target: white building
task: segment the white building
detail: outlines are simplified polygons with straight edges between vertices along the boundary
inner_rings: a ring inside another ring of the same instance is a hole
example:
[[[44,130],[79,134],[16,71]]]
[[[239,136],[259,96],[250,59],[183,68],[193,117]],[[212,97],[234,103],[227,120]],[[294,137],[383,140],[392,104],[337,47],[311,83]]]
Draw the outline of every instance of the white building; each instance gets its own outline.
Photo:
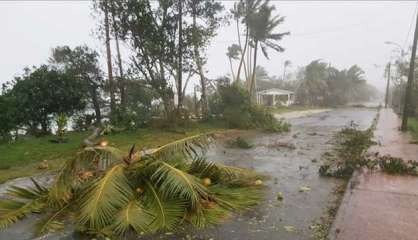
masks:
[[[256,95],[257,97],[257,103],[261,105],[270,106],[289,106],[294,103],[294,101],[295,97],[294,92],[286,90],[274,88],[270,88],[272,89],[261,90],[263,91],[258,91]]]

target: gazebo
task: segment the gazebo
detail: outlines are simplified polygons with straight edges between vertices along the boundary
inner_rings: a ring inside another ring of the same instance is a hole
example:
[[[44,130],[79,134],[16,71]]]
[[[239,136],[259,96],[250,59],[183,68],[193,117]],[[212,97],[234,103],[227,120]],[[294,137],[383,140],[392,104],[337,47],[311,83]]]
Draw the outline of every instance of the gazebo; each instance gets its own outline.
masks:
[[[272,89],[261,90],[263,91],[258,91],[256,95],[257,97],[257,103],[261,105],[270,106],[289,106],[294,103],[294,92],[286,90],[275,88],[270,88]]]

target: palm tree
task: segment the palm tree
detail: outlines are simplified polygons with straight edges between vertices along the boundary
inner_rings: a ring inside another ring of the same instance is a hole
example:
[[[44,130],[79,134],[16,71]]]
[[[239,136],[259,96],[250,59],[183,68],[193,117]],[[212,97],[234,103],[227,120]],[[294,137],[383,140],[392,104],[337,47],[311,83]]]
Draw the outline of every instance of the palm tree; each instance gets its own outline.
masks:
[[[283,52],[284,48],[277,44],[276,42],[281,40],[285,36],[290,34],[289,32],[279,33],[272,33],[279,24],[283,23],[285,18],[278,15],[273,18],[272,14],[275,9],[275,6],[270,6],[266,0],[257,11],[249,15],[247,19],[249,30],[249,34],[252,41],[251,43],[254,50],[252,67],[253,67],[252,75],[249,91],[252,98],[255,96],[256,78],[255,70],[257,65],[258,47],[260,46],[264,56],[268,59],[267,49],[270,48],[278,52]]]
[[[82,231],[94,235],[103,235],[111,237],[121,237],[130,232],[137,233],[154,233],[161,230],[172,230],[185,221],[199,228],[217,223],[235,210],[243,210],[257,203],[260,199],[261,189],[256,183],[257,175],[245,169],[230,167],[207,161],[202,157],[214,134],[200,134],[175,141],[143,154],[136,152],[133,146],[126,156],[118,149],[108,146],[104,141],[84,148],[73,158],[67,161],[50,187],[45,187],[33,180],[34,186],[26,188],[12,187],[8,193],[11,198],[0,201],[0,228],[5,228],[33,212],[44,213],[36,228],[37,235],[41,235],[64,228],[64,220],[69,221]]]
[[[230,11],[236,21],[236,25],[238,37],[238,42],[241,50],[241,57],[237,73],[237,79],[240,79],[241,71],[242,67],[244,67],[245,79],[247,82],[250,69],[247,72],[246,66],[245,57],[250,55],[247,51],[249,47],[249,28],[247,18],[252,14],[257,11],[262,4],[263,0],[242,0],[238,3],[234,3],[234,8]],[[244,47],[242,47],[241,39],[240,34],[241,34],[239,26],[240,26],[240,19],[243,18],[242,21],[246,26],[245,37]],[[247,67],[250,68],[250,66]],[[249,60],[248,63],[249,65]]]
[[[232,63],[232,59],[237,60],[239,59],[239,54],[241,50],[240,46],[236,44],[232,44],[232,45],[228,47],[227,52],[226,54],[229,60],[231,70],[232,78],[233,82],[239,79],[238,77],[238,75],[236,79],[235,76]]]
[[[284,63],[283,76],[282,80],[285,81],[286,75],[286,68],[291,66],[291,64],[292,64],[290,60],[286,60]]]

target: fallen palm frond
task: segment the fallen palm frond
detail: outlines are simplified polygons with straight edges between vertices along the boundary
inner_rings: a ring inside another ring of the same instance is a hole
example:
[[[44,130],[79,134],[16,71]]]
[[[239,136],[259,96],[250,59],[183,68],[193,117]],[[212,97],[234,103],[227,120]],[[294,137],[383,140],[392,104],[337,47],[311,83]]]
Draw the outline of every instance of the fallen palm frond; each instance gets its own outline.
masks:
[[[33,181],[34,187],[26,188],[12,187],[8,194],[11,199],[0,201],[0,228],[4,228],[33,212],[45,213],[36,226],[36,234],[41,235],[61,230],[64,226],[64,220],[75,225],[76,229],[87,234],[114,237],[121,237],[131,233],[141,234],[162,231],[175,231],[180,224],[187,223],[199,228],[224,221],[234,211],[247,209],[257,203],[260,199],[262,188],[254,183],[257,175],[251,171],[207,161],[203,156],[214,134],[198,134],[162,146],[141,158],[135,150],[135,146],[126,154],[122,154],[118,149],[104,145],[89,146],[82,149],[77,156],[67,161],[49,188],[44,187]]]
[[[209,133],[204,134],[199,134],[188,137],[168,143],[151,151],[149,154],[158,159],[163,159],[175,155],[182,154],[187,157],[194,158],[202,155],[210,143],[212,138],[215,133]]]

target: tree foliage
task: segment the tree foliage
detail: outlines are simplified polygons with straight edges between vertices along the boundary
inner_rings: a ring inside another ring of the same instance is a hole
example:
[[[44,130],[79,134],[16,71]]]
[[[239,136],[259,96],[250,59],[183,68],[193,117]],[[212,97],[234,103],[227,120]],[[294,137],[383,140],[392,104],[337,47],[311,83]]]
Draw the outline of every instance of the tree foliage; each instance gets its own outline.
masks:
[[[296,100],[301,104],[321,106],[331,106],[344,105],[350,102],[368,101],[377,95],[377,90],[367,84],[364,78],[364,71],[356,65],[351,66],[349,69],[338,70],[338,69],[320,60],[316,60],[305,66],[299,76],[301,79],[296,91]]]
[[[84,109],[85,105],[85,96],[83,91],[79,90],[84,88],[82,82],[76,79],[73,79],[71,75],[49,68],[46,64],[40,67],[29,70],[21,77],[17,77],[13,83],[11,88],[4,94],[4,98],[12,101],[8,107],[13,108],[15,114],[16,126],[27,126],[29,131],[35,133],[39,132],[38,128],[41,127],[41,133],[47,133],[50,129],[50,124],[53,116],[61,113],[70,115],[79,110]]]

